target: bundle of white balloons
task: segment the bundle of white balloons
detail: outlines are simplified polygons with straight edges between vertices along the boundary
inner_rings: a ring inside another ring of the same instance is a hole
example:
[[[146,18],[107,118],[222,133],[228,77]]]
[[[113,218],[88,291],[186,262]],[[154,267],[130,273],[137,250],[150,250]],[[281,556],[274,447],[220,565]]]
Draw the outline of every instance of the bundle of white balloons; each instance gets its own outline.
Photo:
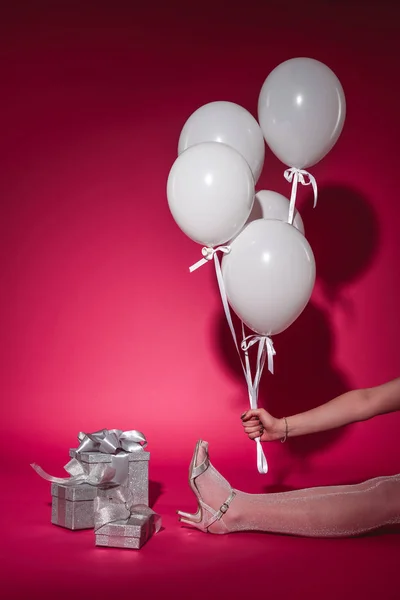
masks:
[[[329,152],[339,138],[345,121],[346,104],[342,85],[333,71],[321,62],[308,58],[295,58],[279,64],[264,81],[258,100],[258,122],[246,109],[234,103],[222,101],[206,104],[194,112],[184,125],[179,138],[178,156],[170,171],[167,184],[167,194],[170,211],[181,230],[190,238],[203,246],[201,260],[190,268],[191,272],[209,261],[214,260],[222,301],[235,344],[240,353],[230,312],[229,305],[242,322],[243,339],[240,346],[244,354],[241,360],[248,387],[251,406],[256,408],[259,384],[266,356],[272,373],[274,352],[272,336],[285,330],[297,319],[308,303],[315,283],[315,262],[312,250],[304,234],[303,222],[295,206],[298,183],[313,186],[315,206],[317,198],[316,180],[306,169],[316,164]],[[256,191],[255,187],[264,166],[265,141],[273,153],[287,166],[284,176],[292,185],[290,200],[271,190]],[[250,346],[258,343],[256,374],[252,378],[248,353]],[[267,472],[268,467],[258,439],[258,467],[260,472]],[[223,255],[222,270],[218,257],[218,251]],[[244,324],[253,332],[246,336]]]

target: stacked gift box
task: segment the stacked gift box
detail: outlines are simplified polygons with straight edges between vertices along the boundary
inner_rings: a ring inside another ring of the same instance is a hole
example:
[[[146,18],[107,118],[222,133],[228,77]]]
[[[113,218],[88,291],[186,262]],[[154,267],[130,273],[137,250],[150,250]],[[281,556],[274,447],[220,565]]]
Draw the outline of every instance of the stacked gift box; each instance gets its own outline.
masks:
[[[150,453],[145,450],[147,442],[143,434],[135,430],[125,431],[115,430],[102,430],[91,434],[79,433],[78,438],[80,443],[78,448],[69,450],[70,462],[64,467],[70,477],[64,478],[51,477],[36,464],[32,465],[36,472],[51,483],[52,506],[51,523],[72,530],[95,529],[95,545],[102,546],[139,549],[161,527],[161,519],[149,506],[148,472]]]
[[[97,489],[90,485],[84,484],[72,486],[52,483],[51,488],[52,504],[51,523],[73,530],[90,529],[94,527],[94,500],[97,494]]]

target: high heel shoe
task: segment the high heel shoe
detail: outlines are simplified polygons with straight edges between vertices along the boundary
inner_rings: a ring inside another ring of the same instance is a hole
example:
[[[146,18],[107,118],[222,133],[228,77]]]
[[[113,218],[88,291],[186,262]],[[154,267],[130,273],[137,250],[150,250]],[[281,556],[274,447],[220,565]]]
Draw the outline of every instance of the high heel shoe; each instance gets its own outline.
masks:
[[[193,493],[197,496],[196,488],[194,484],[194,478],[198,476],[205,471],[208,466],[209,462],[208,455],[208,443],[198,439],[195,448],[189,468],[189,476],[188,481]],[[195,513],[189,513],[182,511],[177,510],[177,514],[181,517],[191,520],[191,522],[200,522],[201,518],[201,514],[200,505]],[[202,464],[196,468],[195,464],[197,459],[197,456],[200,446],[204,447],[206,451],[206,457]]]
[[[180,522],[190,525],[197,528],[202,531],[207,532],[210,526],[219,520],[224,529],[223,533],[228,532],[228,529],[221,519],[227,511],[232,501],[237,494],[232,488],[230,494],[226,501],[220,506],[219,510],[215,510],[204,502],[194,480],[209,468],[212,468],[208,454],[208,443],[201,440],[199,440],[196,445],[189,470],[189,484],[198,501],[198,507],[197,512],[193,514],[182,511],[177,511]],[[205,459],[197,466],[197,459],[200,446],[205,450]]]

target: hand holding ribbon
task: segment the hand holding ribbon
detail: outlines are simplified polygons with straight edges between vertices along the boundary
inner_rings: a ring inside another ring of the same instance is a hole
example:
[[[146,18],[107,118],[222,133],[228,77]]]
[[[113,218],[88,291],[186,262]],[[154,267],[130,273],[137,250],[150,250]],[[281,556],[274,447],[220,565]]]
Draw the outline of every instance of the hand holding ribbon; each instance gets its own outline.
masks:
[[[242,325],[242,340],[241,347],[245,354],[245,361],[247,377],[252,382],[252,386],[249,392],[250,404],[251,408],[257,408],[258,404],[258,395],[260,382],[264,367],[267,352],[268,360],[268,369],[273,375],[273,358],[276,353],[274,348],[272,339],[269,337],[255,334],[245,337],[245,332],[243,322]],[[260,437],[255,439],[257,447],[257,465],[259,473],[264,474],[268,472],[268,465],[261,443]],[[258,347],[256,367],[256,373],[253,381],[248,350],[258,342]]]

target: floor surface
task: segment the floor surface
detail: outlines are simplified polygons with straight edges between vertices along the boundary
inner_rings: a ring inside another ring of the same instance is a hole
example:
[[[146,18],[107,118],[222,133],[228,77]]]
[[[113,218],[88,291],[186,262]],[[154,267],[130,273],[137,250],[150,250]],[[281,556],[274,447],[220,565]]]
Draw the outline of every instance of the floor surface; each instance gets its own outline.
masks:
[[[162,515],[164,528],[139,551],[95,547],[93,530],[72,532],[50,524],[50,484],[39,478],[29,466],[29,461],[18,460],[11,468],[6,470],[1,497],[3,522],[2,565],[2,599],[9,600],[28,598],[56,599],[87,598],[155,598],[166,597],[198,600],[248,598],[319,598],[324,600],[374,598],[384,594],[385,600],[400,599],[399,581],[400,535],[392,533],[352,539],[310,539],[258,533],[240,533],[224,536],[206,534],[180,526],[175,513],[176,509],[195,510],[194,498],[187,484],[187,461],[173,465],[151,465],[151,499],[154,509]],[[243,481],[243,488],[255,477],[250,467],[243,467],[240,477]],[[233,469],[226,465],[225,473]]]

